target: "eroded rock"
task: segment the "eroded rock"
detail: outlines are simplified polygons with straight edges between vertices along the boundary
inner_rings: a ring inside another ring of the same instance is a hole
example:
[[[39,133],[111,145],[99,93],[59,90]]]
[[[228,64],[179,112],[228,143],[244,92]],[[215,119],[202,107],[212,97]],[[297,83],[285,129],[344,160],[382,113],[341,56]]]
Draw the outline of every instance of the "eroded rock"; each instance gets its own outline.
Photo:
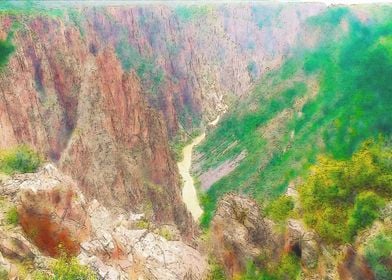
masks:
[[[204,258],[199,252],[180,241],[170,241],[159,235],[154,233],[148,229],[135,229],[135,224],[138,220],[134,219],[135,214],[127,215],[113,215],[104,207],[97,202],[93,201],[88,209],[92,225],[92,239],[81,244],[82,250],[79,258],[81,262],[89,265],[99,274],[102,279],[197,279],[204,279],[207,271],[207,264]]]
[[[222,198],[218,204],[217,210],[212,221],[211,238],[211,242],[213,254],[217,257],[218,261],[223,264],[228,275],[234,275],[244,270],[247,261],[255,258],[261,255],[262,253],[272,255],[272,251],[280,247],[280,236],[272,234],[272,223],[268,220],[263,218],[258,205],[254,200],[247,197],[236,194],[227,194]]]
[[[18,204],[19,222],[27,236],[37,245],[39,249],[51,256],[57,256],[63,251],[69,254],[78,254],[80,242],[88,239],[90,234],[90,225],[87,214],[85,209],[86,205],[83,196],[78,190],[74,182],[69,177],[62,175],[52,164],[47,164],[36,173],[15,175],[3,185],[2,192],[7,195],[12,197],[17,206]]]
[[[285,251],[293,253],[300,258],[305,268],[315,268],[317,265],[319,251],[317,237],[312,231],[306,230],[302,222],[298,220],[292,219],[288,219],[285,240]]]

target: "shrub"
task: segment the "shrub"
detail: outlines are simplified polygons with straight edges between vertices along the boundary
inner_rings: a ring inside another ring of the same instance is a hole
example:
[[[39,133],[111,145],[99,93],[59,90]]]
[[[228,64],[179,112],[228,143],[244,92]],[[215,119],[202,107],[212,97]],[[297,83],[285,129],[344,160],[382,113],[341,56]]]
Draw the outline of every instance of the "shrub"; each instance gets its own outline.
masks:
[[[383,280],[392,279],[392,270],[391,266],[388,266],[388,261],[390,262],[392,259],[391,255],[392,249],[392,232],[391,231],[387,232],[383,232],[374,237],[368,244],[365,249],[365,257],[369,264],[375,274],[377,280]]]
[[[35,172],[42,162],[41,158],[38,153],[34,151],[26,145],[22,145],[8,150],[0,150],[0,173],[10,174],[19,173],[26,173]]]
[[[92,271],[86,266],[80,264],[76,258],[68,258],[63,256],[59,259],[54,261],[51,266],[51,273],[40,272],[36,272],[33,276],[33,280],[53,280],[51,279],[60,280],[93,280],[98,279],[93,271]]]
[[[378,216],[380,208],[385,204],[382,198],[390,200],[392,188],[392,168],[390,161],[392,154],[389,144],[381,143],[377,144],[368,142],[350,158],[346,160],[336,160],[329,157],[320,157],[318,163],[311,168],[311,174],[299,189],[300,198],[305,223],[316,230],[325,241],[341,243],[352,240],[360,229],[368,228]]]
[[[277,199],[273,201],[267,206],[266,211],[267,215],[275,221],[278,222],[285,222],[292,212],[292,211],[294,207],[294,203],[291,197],[284,195],[282,196],[281,196]]]
[[[367,227],[371,225],[374,220],[378,218],[380,214],[380,210],[385,204],[383,199],[374,193],[370,191],[365,192],[361,193],[356,197],[354,208],[349,218],[348,223],[348,231],[349,236],[348,237],[350,241],[353,238],[359,230]]]
[[[289,280],[297,279],[300,272],[300,266],[299,259],[295,256],[291,254],[287,254],[282,257],[282,258],[279,264],[279,266],[276,273],[276,279]]]
[[[0,40],[0,69],[4,67],[4,66],[8,64],[8,61],[11,54],[15,51],[15,47],[12,44],[9,38],[6,40]]]
[[[6,214],[6,221],[7,223],[15,226],[16,225],[19,223],[19,215],[16,207],[12,207],[11,210],[10,208]]]
[[[209,272],[207,278],[209,280],[226,280],[227,278],[224,271],[223,267],[212,258],[210,258],[209,261]]]
[[[281,258],[278,263],[271,263],[264,269],[257,267],[253,261],[249,261],[246,266],[246,270],[244,274],[239,278],[242,280],[293,280],[298,279],[301,269],[299,259],[295,255],[289,254],[284,254]]]

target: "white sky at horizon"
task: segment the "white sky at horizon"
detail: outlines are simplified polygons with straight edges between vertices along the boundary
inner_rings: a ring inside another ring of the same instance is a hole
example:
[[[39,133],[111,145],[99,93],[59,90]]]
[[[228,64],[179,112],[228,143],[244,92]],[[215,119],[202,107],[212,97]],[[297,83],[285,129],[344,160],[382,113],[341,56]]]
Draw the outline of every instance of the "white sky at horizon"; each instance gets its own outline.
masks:
[[[48,4],[52,4],[70,5],[74,4],[91,5],[111,5],[134,4],[177,4],[206,4],[243,3],[324,3],[327,5],[344,5],[367,4],[388,3],[392,3],[392,0],[69,0],[65,1],[57,0],[35,0],[35,2],[40,2]],[[10,0],[13,1],[18,2],[18,0]]]

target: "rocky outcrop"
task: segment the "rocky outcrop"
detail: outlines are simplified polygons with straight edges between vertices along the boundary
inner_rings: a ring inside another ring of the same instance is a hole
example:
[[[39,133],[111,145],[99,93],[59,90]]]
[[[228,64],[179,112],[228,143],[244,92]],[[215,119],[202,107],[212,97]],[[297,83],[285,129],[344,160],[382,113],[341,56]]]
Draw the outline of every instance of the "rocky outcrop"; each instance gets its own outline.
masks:
[[[262,217],[260,211],[259,207],[254,200],[237,194],[226,194],[220,201],[211,225],[211,244],[213,254],[224,267],[228,276],[232,277],[237,274],[244,271],[247,261],[255,259],[262,254],[273,258],[275,251],[278,252],[283,245],[283,238],[278,234],[273,234],[272,224],[270,221]]]
[[[43,252],[52,256],[57,256],[62,253],[75,254],[79,252],[81,242],[88,239],[90,235],[90,223],[85,209],[86,205],[83,195],[78,190],[75,184],[70,178],[59,173],[53,165],[47,164],[38,173],[16,175],[4,183],[0,189],[0,194],[5,195],[12,198],[17,207],[19,222],[27,237]],[[13,239],[9,243],[18,247],[23,252],[25,247],[22,242],[17,242]]]
[[[299,220],[289,219],[287,223],[285,238],[285,248],[286,252],[290,252],[294,254],[301,259],[304,268],[309,269],[315,268],[317,266],[318,260],[319,251],[318,244],[321,241],[317,239],[317,235],[311,231],[305,229],[303,222]]]
[[[342,280],[374,280],[376,279],[374,274],[364,258],[361,254],[358,254],[354,248],[350,246],[346,246],[343,253],[344,257],[341,263],[338,268],[339,278]]]
[[[109,211],[96,200],[90,202],[86,201],[74,181],[60,172],[52,164],[47,164],[36,173],[15,175],[0,182],[0,194],[2,198],[0,210],[0,268],[6,271],[9,276],[18,276],[21,272],[19,268],[24,263],[29,263],[26,273],[31,273],[35,270],[47,270],[50,265],[50,258],[44,257],[49,255],[56,257],[60,254],[77,255],[81,263],[86,264],[96,272],[99,279],[205,279],[207,268],[206,260],[197,250],[180,241],[181,237],[176,232],[172,225],[161,226],[147,220],[144,213],[132,213],[119,207]],[[5,225],[5,213],[12,209],[12,205],[16,205],[19,213],[19,225]]]
[[[149,228],[143,229],[137,228],[138,218],[143,216],[125,214],[113,216],[106,208],[100,205],[97,201],[93,201],[88,210],[92,222],[93,232],[92,239],[81,244],[82,251],[79,258],[82,262],[94,268],[103,279],[204,279],[207,271],[207,264],[205,260],[199,252],[180,241],[171,241],[154,232]]]

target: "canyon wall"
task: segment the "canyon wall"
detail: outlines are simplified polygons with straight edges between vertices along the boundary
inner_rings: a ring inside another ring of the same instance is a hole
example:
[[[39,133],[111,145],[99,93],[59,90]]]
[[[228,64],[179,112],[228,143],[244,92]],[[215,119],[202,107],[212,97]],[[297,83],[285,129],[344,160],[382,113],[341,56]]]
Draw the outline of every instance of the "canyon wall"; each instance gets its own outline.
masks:
[[[202,120],[212,119],[232,101],[245,94],[254,81],[267,70],[279,65],[300,36],[304,21],[310,16],[318,13],[324,6],[314,5],[258,6],[180,7],[155,6],[151,7],[86,7],[66,10],[55,16],[46,13],[8,15],[3,13],[0,17],[0,40],[13,33],[12,41],[16,49],[8,64],[0,73],[0,149],[26,143],[38,150],[49,160],[54,162],[66,173],[76,179],[88,199],[96,198],[106,206],[123,208],[145,213],[153,220],[160,223],[175,223],[186,236],[190,237],[194,231],[192,220],[181,200],[180,182],[176,165],[169,148],[169,141],[182,130],[190,131],[201,124]]]

